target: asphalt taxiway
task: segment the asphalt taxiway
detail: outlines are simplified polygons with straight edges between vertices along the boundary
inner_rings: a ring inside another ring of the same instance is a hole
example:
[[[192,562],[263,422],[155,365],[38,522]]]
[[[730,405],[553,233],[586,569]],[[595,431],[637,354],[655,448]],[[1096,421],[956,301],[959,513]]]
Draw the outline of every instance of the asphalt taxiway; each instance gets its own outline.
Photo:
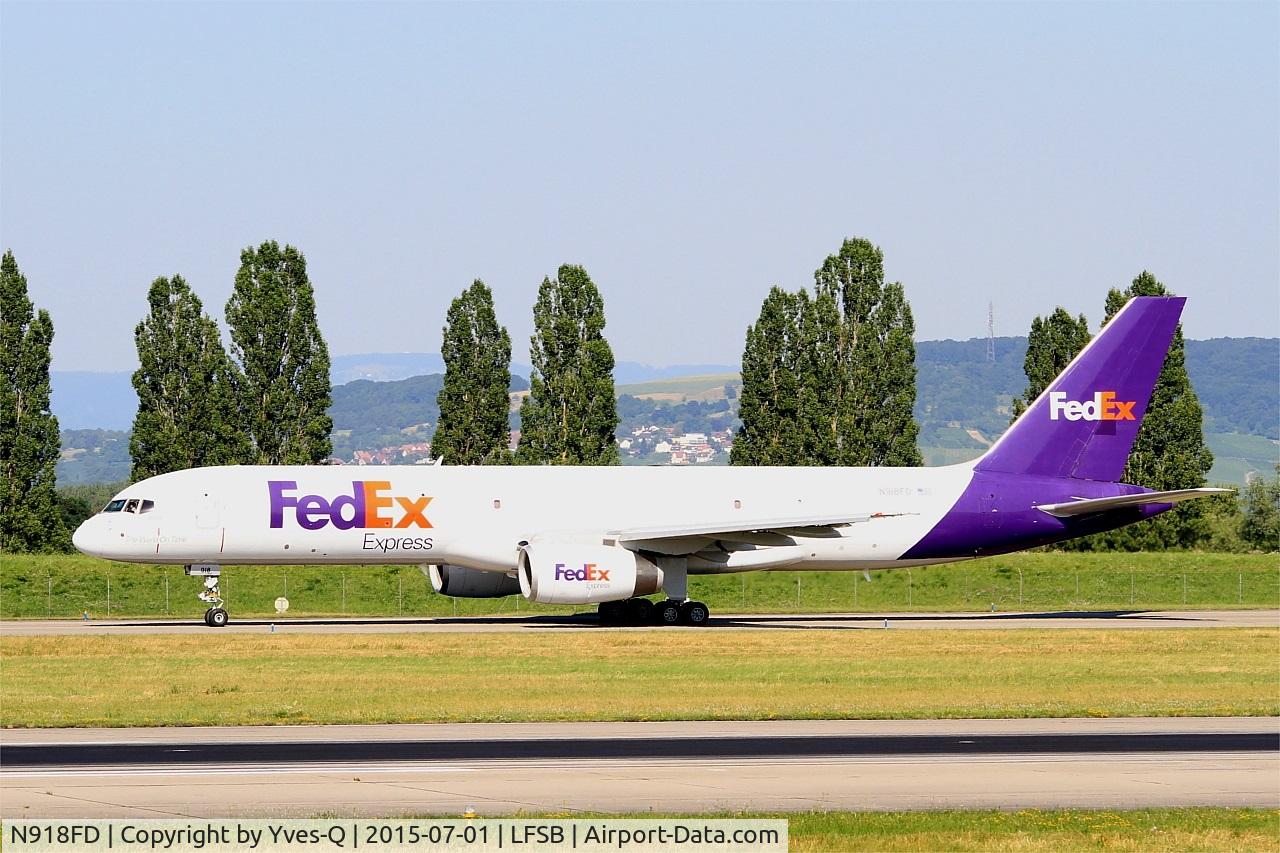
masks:
[[[810,721],[504,724],[156,729],[5,730],[0,737],[0,817],[381,815],[537,812],[979,808],[1132,807],[1207,805],[1280,807],[1280,722],[1277,718],[1109,719],[1105,720]]]
[[[708,625],[697,628],[666,627],[661,630],[753,629],[766,630],[919,630],[957,629],[978,630],[1030,628],[1091,629],[1140,629],[1234,627],[1280,627],[1280,610],[1272,609],[1160,611],[1124,610],[1099,611],[918,613],[780,614],[713,615]],[[615,630],[650,630],[653,626],[637,628],[600,627],[594,613],[557,615],[412,618],[327,618],[236,619],[235,614],[225,628],[211,629],[197,619],[179,620],[92,619],[88,620],[15,620],[0,622],[0,636],[147,634],[204,634],[210,631],[252,633],[484,633],[554,631],[569,629]]]

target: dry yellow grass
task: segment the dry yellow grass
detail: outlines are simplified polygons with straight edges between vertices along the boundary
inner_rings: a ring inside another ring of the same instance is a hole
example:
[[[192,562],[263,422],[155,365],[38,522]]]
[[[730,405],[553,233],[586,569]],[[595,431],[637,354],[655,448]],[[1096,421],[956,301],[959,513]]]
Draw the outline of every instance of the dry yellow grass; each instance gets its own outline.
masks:
[[[1280,714],[1280,632],[1272,628],[1142,631],[1017,630],[1007,631],[617,632],[575,631],[529,634],[397,634],[361,635],[216,634],[151,636],[5,638],[1,644],[0,723],[5,726],[105,726],[462,721],[822,718],[916,718]]]
[[[1023,811],[997,812],[834,813],[790,816],[790,851],[892,851],[896,853],[926,853],[930,851],[1003,851],[1007,853],[1034,853],[1068,851],[1114,851],[1118,853],[1181,853],[1185,851],[1219,851],[1237,853],[1280,850],[1280,811],[1269,809],[1188,808],[1180,809]]]

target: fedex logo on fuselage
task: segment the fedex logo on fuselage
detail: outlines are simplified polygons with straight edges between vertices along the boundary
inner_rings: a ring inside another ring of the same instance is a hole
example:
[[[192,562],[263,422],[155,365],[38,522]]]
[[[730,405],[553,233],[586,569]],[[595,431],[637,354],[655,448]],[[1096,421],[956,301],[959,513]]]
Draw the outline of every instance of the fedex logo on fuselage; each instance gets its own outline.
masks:
[[[283,528],[285,509],[293,509],[298,526],[308,530],[317,530],[331,524],[337,529],[368,528],[432,528],[424,513],[432,497],[422,496],[414,498],[387,494],[391,489],[390,481],[352,481],[352,494],[342,494],[330,499],[317,495],[296,495],[297,481],[268,481],[270,500],[270,528]]]
[[[1135,420],[1134,408],[1137,401],[1117,401],[1115,391],[1100,391],[1095,393],[1093,399],[1086,402],[1068,400],[1065,392],[1051,392],[1049,407],[1051,420],[1064,419],[1070,421],[1108,421]]]
[[[609,570],[599,568],[597,564],[584,563],[582,568],[569,568],[566,564],[556,563],[554,576],[556,580],[579,581],[609,581]]]

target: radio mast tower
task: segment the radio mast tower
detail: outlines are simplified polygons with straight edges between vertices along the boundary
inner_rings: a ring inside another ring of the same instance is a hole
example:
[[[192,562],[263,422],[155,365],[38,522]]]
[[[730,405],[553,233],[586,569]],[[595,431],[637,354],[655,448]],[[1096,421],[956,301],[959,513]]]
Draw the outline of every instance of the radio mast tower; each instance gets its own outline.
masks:
[[[989,302],[988,309],[987,332],[987,344],[986,359],[988,363],[995,363],[994,326],[994,311],[993,302]]]

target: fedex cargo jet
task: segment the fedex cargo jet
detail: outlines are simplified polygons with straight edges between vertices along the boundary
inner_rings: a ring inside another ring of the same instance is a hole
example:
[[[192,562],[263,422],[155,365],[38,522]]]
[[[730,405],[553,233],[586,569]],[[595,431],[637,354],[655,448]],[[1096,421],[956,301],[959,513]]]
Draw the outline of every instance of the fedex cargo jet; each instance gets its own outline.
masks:
[[[1159,492],[1119,482],[1185,301],[1174,296],[1132,299],[995,444],[976,461],[938,468],[623,467],[235,466],[176,471],[131,485],[74,533],[75,547],[88,554],[120,561],[179,564],[203,580],[207,625],[224,626],[228,617],[217,585],[222,566],[233,564],[419,564],[440,594],[462,597],[523,595],[534,602],[598,606],[602,622],[704,624],[708,607],[687,597],[688,575],[772,570],[864,570],[926,565],[1007,553],[1120,527],[1166,511],[1178,502],[1224,489],[1193,489]],[[643,596],[665,593],[657,604]]]

